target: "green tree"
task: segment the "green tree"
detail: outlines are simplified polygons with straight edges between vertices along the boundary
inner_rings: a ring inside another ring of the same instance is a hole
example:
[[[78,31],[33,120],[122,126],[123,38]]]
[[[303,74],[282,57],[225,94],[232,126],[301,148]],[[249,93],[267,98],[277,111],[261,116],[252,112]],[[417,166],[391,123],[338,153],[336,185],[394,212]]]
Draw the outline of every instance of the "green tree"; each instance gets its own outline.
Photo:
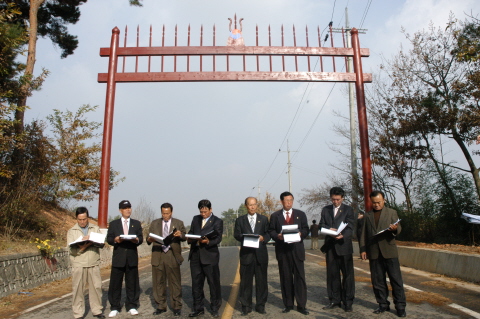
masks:
[[[420,31],[411,36],[407,34],[406,38],[410,41],[412,48],[406,52],[402,50],[388,63],[386,69],[396,93],[392,100],[395,106],[399,110],[396,114],[399,127],[397,131],[399,135],[422,141],[432,160],[438,162],[437,172],[442,176],[442,166],[449,166],[460,170],[469,172],[473,180],[478,198],[480,198],[480,181],[479,170],[467,146],[475,141],[480,132],[480,108],[478,107],[479,97],[471,92],[472,83],[471,74],[478,74],[478,65],[459,61],[453,50],[456,46],[456,35],[462,26],[454,21],[452,16],[446,30],[438,29],[432,25],[427,31]],[[468,164],[468,169],[457,167],[449,163],[444,163],[434,158],[432,141],[440,136],[452,139],[457,145]]]
[[[36,47],[38,36],[50,38],[54,44],[61,49],[61,57],[64,58],[72,54],[78,45],[78,41],[77,36],[73,35],[68,32],[67,25],[74,24],[80,20],[80,11],[79,6],[88,1],[86,0],[9,0],[0,3],[0,10],[5,10],[13,3],[21,12],[12,23],[18,25],[22,25],[24,29],[28,31],[27,58],[23,75],[20,80],[20,86],[16,98],[16,104],[18,107],[15,111],[15,123],[16,133],[19,134],[23,131],[24,123],[24,114],[27,103],[27,99],[45,78],[46,74],[42,71],[42,75],[37,78],[33,77],[36,59]],[[141,6],[140,0],[129,0],[130,5],[135,6]]]
[[[54,114],[47,117],[52,127],[52,131],[54,136],[52,144],[56,147],[53,168],[52,185],[54,185],[53,200],[57,202],[61,200],[70,199],[89,201],[93,200],[99,193],[100,165],[101,145],[97,142],[87,143],[98,138],[102,134],[97,131],[101,127],[101,123],[86,120],[86,114],[95,110],[97,106],[84,105],[75,112],[54,110]],[[111,169],[110,172],[110,189],[124,179],[116,180],[119,173]]]

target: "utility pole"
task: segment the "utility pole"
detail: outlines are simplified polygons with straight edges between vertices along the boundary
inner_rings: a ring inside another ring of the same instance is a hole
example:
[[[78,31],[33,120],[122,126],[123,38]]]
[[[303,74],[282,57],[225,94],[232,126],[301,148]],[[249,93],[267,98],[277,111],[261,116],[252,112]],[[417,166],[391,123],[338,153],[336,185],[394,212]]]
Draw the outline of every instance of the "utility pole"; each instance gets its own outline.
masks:
[[[288,172],[289,188],[289,192],[292,193],[292,187],[291,170],[291,165],[290,156],[289,143],[287,139],[287,151],[286,151],[288,155],[288,160],[287,164],[288,168]],[[291,152],[295,152],[297,151],[293,151]],[[281,152],[286,152],[284,151],[283,151]]]
[[[357,144],[356,137],[356,129],[357,125],[356,120],[354,100],[354,83],[349,83],[349,102],[350,124],[351,165],[352,193],[352,206],[354,213],[358,213],[359,209],[358,200],[358,188],[359,182],[357,168],[357,155],[356,148]],[[332,31],[336,33],[341,32],[341,33],[346,32],[347,44],[347,48],[352,48],[350,28],[349,23],[348,8],[345,8],[345,29],[332,29]],[[353,67],[353,58],[348,56],[347,61],[347,72],[351,73],[354,72]],[[358,29],[359,33],[363,33],[364,34],[367,29]],[[368,196],[368,194],[364,194],[364,196]]]

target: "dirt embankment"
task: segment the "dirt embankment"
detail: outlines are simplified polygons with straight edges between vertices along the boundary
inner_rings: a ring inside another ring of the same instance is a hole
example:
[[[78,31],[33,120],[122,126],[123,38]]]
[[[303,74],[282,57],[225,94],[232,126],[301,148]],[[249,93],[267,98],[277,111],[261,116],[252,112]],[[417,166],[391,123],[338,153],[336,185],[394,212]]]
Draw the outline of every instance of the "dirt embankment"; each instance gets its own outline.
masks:
[[[10,240],[10,239],[4,237],[0,237],[0,256],[21,253],[37,252],[38,250],[34,242],[36,237],[42,240],[50,239],[50,244],[55,247],[66,247],[66,237],[68,230],[77,222],[73,214],[65,211],[49,210],[42,210],[40,213],[48,228],[41,233],[30,233],[30,238]],[[97,224],[97,220],[91,217],[89,221],[93,224]]]
[[[396,241],[398,245],[405,246],[434,249],[450,251],[465,253],[472,254],[480,254],[480,246],[467,246],[463,245],[445,244],[438,244],[432,243],[432,244],[417,242]]]

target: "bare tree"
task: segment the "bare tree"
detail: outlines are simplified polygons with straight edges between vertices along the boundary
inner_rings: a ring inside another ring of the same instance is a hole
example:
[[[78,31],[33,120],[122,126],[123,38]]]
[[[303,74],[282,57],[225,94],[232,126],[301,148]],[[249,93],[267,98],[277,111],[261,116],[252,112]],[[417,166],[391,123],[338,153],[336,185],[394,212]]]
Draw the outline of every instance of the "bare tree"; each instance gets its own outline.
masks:
[[[132,215],[142,223],[142,227],[144,228],[148,228],[148,227],[155,218],[155,211],[152,207],[150,203],[148,202],[144,196],[142,196],[139,200],[138,204],[134,205],[134,209]]]

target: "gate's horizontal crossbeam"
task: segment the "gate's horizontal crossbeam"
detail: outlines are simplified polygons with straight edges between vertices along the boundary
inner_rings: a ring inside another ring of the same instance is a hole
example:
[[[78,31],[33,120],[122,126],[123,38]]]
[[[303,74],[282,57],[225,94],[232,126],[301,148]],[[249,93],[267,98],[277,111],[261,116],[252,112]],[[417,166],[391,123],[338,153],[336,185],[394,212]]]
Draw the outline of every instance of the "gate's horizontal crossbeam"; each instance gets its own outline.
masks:
[[[186,82],[209,81],[261,81],[312,82],[355,82],[355,73],[321,72],[253,72],[231,71],[227,72],[139,72],[115,73],[115,82]],[[107,73],[98,73],[98,83],[106,83],[108,75]],[[372,83],[372,75],[364,72],[363,77],[364,82]]]
[[[313,47],[286,47],[264,46],[244,46],[242,47],[226,46],[166,46],[164,47],[119,47],[117,50],[117,56],[166,56],[207,55],[260,55],[307,56],[353,56],[353,48],[347,48]],[[107,57],[110,55],[110,48],[100,48],[100,56]],[[363,48],[359,50],[362,57],[368,57],[370,54],[368,48]]]

